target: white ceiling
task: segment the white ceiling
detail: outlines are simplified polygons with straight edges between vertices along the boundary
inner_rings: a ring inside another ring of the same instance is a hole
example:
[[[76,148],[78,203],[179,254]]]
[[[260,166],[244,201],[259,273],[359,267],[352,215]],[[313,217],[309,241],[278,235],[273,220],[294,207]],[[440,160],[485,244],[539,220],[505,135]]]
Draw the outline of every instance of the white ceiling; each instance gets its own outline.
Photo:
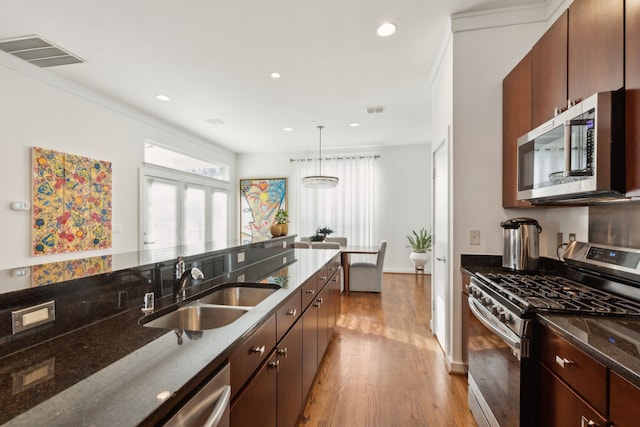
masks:
[[[0,39],[37,35],[84,59],[86,63],[54,67],[47,70],[122,102],[237,153],[271,151],[299,151],[317,148],[317,124],[324,124],[323,147],[369,147],[430,142],[431,109],[429,75],[451,14],[546,2],[542,0],[329,0],[312,2],[308,0],[57,0],[0,0]],[[396,23],[398,30],[393,36],[381,38],[376,35],[376,28],[385,21]],[[365,107],[385,106],[385,114],[365,115]],[[161,102],[154,97],[159,94],[169,95],[171,102]],[[283,76],[276,81],[269,76],[275,70]],[[359,128],[349,127],[350,122],[360,122]],[[210,119],[220,120],[220,124],[206,123]]]

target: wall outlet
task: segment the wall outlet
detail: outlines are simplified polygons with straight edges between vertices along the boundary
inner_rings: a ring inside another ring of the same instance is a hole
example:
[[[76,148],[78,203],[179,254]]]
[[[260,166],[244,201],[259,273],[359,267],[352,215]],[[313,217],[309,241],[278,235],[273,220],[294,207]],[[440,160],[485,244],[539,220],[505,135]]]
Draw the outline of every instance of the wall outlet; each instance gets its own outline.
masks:
[[[236,282],[244,282],[245,280],[245,274],[243,274],[239,275],[236,279]]]
[[[245,261],[245,253],[243,252],[241,252],[237,254],[237,262],[240,263]]]
[[[286,264],[287,262],[287,258],[288,257],[284,256],[282,258],[282,264]]]
[[[113,224],[113,232],[114,234],[118,234],[122,233],[122,224]]]
[[[561,246],[564,242],[563,238],[563,234],[562,232],[558,232],[557,235],[557,247]]]
[[[569,236],[569,242],[574,242],[576,239],[576,234],[574,233],[570,233]]]
[[[480,245],[480,230],[470,230],[469,239],[469,244],[472,245]]]

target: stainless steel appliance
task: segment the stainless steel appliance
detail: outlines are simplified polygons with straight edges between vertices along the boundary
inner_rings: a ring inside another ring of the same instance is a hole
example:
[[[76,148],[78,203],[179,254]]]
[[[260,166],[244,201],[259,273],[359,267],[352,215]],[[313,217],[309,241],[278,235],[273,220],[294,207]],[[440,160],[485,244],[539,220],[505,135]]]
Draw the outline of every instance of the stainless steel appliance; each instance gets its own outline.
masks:
[[[570,108],[518,139],[517,184],[517,197],[521,200],[528,200],[534,203],[573,201],[577,199],[586,199],[619,198],[624,197],[625,157],[624,134],[624,92],[621,90],[613,92],[604,92],[595,94]]]
[[[536,219],[529,218],[514,218],[499,223],[503,229],[503,247],[502,266],[506,268],[525,271],[530,270],[536,270],[538,266],[539,254],[539,234],[542,230]]]
[[[536,332],[534,318],[536,313],[569,313],[599,316],[640,316],[640,250],[577,242],[573,242],[564,253],[564,274],[535,274],[504,272],[473,275],[468,290],[468,301],[471,312],[468,335],[469,383],[469,404],[478,426],[536,426],[536,410],[534,406],[536,389],[535,358],[537,351],[534,346]]]
[[[209,380],[164,426],[197,427],[229,427],[230,423],[230,400],[231,396],[230,377],[230,370],[228,362],[211,380]]]

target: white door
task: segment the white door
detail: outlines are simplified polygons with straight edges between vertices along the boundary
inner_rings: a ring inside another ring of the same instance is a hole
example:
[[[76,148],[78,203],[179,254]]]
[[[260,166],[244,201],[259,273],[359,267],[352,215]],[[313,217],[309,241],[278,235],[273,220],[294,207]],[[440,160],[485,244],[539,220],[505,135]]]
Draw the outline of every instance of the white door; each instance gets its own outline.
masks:
[[[432,281],[432,323],[431,327],[445,353],[448,352],[447,320],[448,316],[449,300],[449,272],[447,256],[449,245],[449,145],[447,135],[433,153],[433,201],[432,205],[433,211],[433,248]]]

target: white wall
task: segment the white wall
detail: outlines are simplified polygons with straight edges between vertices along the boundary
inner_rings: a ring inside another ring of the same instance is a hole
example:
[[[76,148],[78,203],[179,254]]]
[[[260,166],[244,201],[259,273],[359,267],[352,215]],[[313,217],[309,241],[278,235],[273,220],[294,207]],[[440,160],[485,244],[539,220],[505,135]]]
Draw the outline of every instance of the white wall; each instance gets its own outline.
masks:
[[[451,247],[452,296],[461,295],[460,254],[502,254],[502,230],[498,224],[505,219],[518,216],[537,218],[543,229],[541,236],[541,256],[556,257],[556,232],[562,231],[567,239],[570,232],[576,233],[578,239],[588,239],[588,208],[541,208],[506,210],[501,208],[502,174],[501,156],[502,140],[502,80],[531,48],[548,27],[569,4],[571,0],[554,0],[541,10],[533,10],[536,19],[527,20],[526,16],[516,11],[518,24],[507,25],[499,14],[493,17],[482,16],[479,21],[492,22],[492,25],[478,25],[476,30],[466,21],[464,29],[453,30],[453,78],[452,177],[453,217]],[[447,356],[451,365],[459,365],[462,361],[462,300],[454,297],[451,308],[453,314],[452,321],[453,346]],[[473,229],[480,230],[480,245],[469,245],[469,232]]]
[[[500,254],[502,250],[502,233],[499,223],[509,216],[501,207],[502,175],[501,155],[502,145],[502,79],[525,54],[543,32],[544,24],[539,23],[524,24],[458,32],[453,33],[453,79],[452,182],[453,214],[451,248],[452,289],[451,294],[452,345],[447,356],[451,365],[459,366],[463,363],[462,340],[462,289],[460,269],[460,254]],[[471,229],[480,230],[480,245],[469,245],[469,233]]]
[[[376,220],[374,235],[375,242],[384,239],[388,241],[384,270],[388,272],[414,272],[413,265],[409,259],[410,251],[406,237],[414,229],[431,228],[430,198],[430,177],[431,171],[430,146],[426,144],[388,147],[368,147],[366,152],[380,154],[377,162],[378,170]],[[289,161],[291,157],[296,157],[302,153],[279,153],[273,154],[258,153],[254,154],[239,154],[237,159],[239,178],[284,177],[288,178],[288,197],[289,217],[294,218],[299,214],[295,210],[296,185],[292,183],[295,165]],[[289,234],[299,234],[295,227],[289,227]],[[322,152],[328,156],[334,153],[326,149]],[[349,153],[358,153],[356,149]]]
[[[4,164],[0,171],[0,180],[3,184],[2,199],[0,206],[0,221],[3,231],[3,244],[0,249],[0,269],[10,268],[102,254],[137,251],[139,235],[139,197],[138,172],[143,160],[143,143],[148,139],[188,152],[207,160],[224,162],[235,168],[235,155],[179,130],[64,80],[45,69],[41,69],[7,55],[1,55],[0,60],[0,108],[2,112],[1,142]],[[122,225],[122,234],[113,234],[113,246],[110,250],[35,257],[31,256],[31,213],[27,211],[12,211],[9,203],[16,201],[31,201],[31,148],[35,146],[42,147],[113,162],[113,223]],[[235,192],[231,192],[232,201],[235,205]]]

